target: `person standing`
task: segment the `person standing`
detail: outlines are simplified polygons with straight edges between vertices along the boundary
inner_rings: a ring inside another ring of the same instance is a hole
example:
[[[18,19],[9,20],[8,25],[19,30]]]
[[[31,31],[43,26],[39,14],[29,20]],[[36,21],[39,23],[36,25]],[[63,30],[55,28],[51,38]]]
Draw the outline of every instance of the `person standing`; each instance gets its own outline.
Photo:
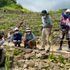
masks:
[[[69,20],[70,10],[67,9],[66,11],[62,13],[62,16],[60,26],[61,30],[60,39],[60,46],[58,50],[62,50],[63,40],[66,34],[66,38],[68,41],[68,51],[70,51],[70,46],[69,33],[69,24],[68,26]]]
[[[41,14],[42,16],[42,48],[40,49],[45,49],[46,42],[47,40],[47,45],[48,49],[46,50],[50,50],[50,38],[52,26],[52,21],[47,11],[46,10],[42,10]]]

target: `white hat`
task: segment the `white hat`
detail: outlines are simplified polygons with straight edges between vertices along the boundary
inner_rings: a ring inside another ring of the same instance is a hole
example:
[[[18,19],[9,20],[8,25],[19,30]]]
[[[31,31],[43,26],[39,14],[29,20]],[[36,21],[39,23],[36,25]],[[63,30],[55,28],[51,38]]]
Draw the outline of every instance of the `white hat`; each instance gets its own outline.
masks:
[[[19,30],[17,26],[16,28],[15,26],[14,31]]]
[[[30,28],[26,28],[26,32],[31,32],[31,29]]]
[[[70,12],[70,9],[68,9],[64,12]]]

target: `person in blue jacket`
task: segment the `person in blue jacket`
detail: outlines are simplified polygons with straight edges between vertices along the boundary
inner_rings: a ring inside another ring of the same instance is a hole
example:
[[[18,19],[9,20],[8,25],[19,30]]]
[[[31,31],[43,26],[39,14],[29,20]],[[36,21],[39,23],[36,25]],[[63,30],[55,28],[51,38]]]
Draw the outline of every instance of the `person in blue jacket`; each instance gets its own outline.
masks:
[[[18,31],[20,30],[16,27],[14,30],[13,36],[13,40],[14,44],[16,47],[20,47],[21,42],[22,40],[22,36],[21,32]]]

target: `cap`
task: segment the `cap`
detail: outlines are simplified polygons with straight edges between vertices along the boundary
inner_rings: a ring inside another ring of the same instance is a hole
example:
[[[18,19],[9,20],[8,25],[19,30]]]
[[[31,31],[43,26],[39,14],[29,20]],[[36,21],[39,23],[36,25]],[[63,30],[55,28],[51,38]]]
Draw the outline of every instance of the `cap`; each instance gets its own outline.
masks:
[[[26,28],[26,32],[31,32],[31,29],[30,28]]]
[[[70,9],[68,9],[64,12],[70,12]]]
[[[14,31],[19,30],[17,26],[16,28],[15,26]]]
[[[41,10],[43,11],[40,13],[44,14],[48,14],[49,13],[45,10]]]

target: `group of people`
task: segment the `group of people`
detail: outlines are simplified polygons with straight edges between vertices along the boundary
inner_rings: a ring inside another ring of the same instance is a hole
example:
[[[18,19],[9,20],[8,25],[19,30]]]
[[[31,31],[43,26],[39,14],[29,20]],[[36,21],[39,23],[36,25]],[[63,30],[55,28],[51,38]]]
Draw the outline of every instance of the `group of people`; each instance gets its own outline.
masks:
[[[11,40],[14,44],[14,46],[19,47],[20,47],[20,45],[22,41],[22,36],[23,38],[24,44],[24,48],[32,48],[30,49],[34,48],[38,48],[36,46],[36,38],[34,34],[32,33],[31,29],[27,27],[26,29],[26,33],[24,35],[24,37],[23,37],[21,32],[20,32],[18,27],[15,27],[12,33],[11,31],[10,34],[8,38],[8,42],[11,42]],[[48,47],[47,51],[50,50],[50,46],[51,42],[49,41],[51,41],[50,36],[51,36],[51,32],[53,24],[52,25],[52,20],[49,14],[46,10],[44,10],[41,12],[42,20],[42,37],[41,42],[42,46],[41,44],[41,49],[45,49],[45,46],[47,42],[47,47]],[[64,37],[66,34],[66,38],[68,41],[68,51],[70,51],[70,9],[65,10],[67,11],[62,12],[62,17],[60,21],[60,27],[61,31],[60,38],[60,45],[58,49],[58,50],[62,50],[62,46]],[[0,40],[0,44],[1,46],[4,42],[4,41],[3,37],[0,37],[1,38]]]
[[[62,13],[62,17],[60,21],[60,28],[61,32],[60,37],[60,45],[58,49],[56,50],[62,50],[63,41],[65,34],[66,36],[67,41],[68,39],[68,50],[70,53],[70,9],[68,9],[63,12]],[[46,10],[43,10],[42,13],[42,21],[43,25],[42,28],[43,26],[42,33],[42,48],[45,49],[45,46],[47,40],[47,46],[49,51],[50,47],[50,37],[52,28],[52,24],[53,25],[50,17]]]
[[[13,33],[9,33],[8,36],[8,43],[13,42],[15,47],[20,47],[22,42],[24,41],[24,48],[32,48],[30,49],[35,48],[36,48],[36,43],[35,39],[36,39],[34,34],[32,32],[30,28],[28,27],[26,28],[24,36],[23,36],[18,27],[15,27],[13,31],[11,32]]]

